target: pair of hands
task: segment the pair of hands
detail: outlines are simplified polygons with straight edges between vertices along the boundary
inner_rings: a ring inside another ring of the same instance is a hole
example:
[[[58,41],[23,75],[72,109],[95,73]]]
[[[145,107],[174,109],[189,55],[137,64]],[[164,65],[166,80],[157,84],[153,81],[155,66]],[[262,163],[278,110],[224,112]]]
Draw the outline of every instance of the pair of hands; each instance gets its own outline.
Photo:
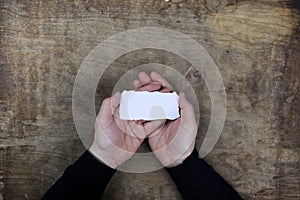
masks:
[[[180,119],[172,120],[155,120],[151,121],[133,120],[121,120],[119,117],[119,107],[121,95],[119,92],[111,97],[103,100],[99,113],[96,118],[94,140],[89,150],[93,155],[112,168],[116,168],[130,158],[136,151],[146,137],[148,137],[150,147],[154,154],[164,167],[172,167],[180,164],[190,155],[194,148],[197,131],[197,125],[193,108],[191,104],[187,101],[184,93],[179,94]],[[138,75],[138,80],[135,80],[133,84],[136,91],[149,91],[169,92],[174,91],[172,87],[160,74],[153,72],[149,75],[141,71]]]

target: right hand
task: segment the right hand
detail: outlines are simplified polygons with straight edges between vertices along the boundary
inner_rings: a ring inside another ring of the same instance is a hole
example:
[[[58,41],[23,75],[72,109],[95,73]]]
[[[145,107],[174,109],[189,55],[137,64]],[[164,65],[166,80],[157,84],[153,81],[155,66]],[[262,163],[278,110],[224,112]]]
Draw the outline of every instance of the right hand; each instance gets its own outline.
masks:
[[[137,150],[143,141],[147,134],[150,134],[160,126],[161,126],[160,122],[156,120],[140,124],[135,121],[121,120],[119,116],[119,107],[121,95],[118,91],[114,96],[106,99],[102,102],[99,113],[96,118],[94,140],[89,150],[92,154],[107,165],[112,168],[116,168],[130,158]],[[158,87],[153,85],[153,87],[149,87],[149,89],[154,89]]]
[[[155,130],[148,136],[149,140],[149,144],[152,150],[158,159],[164,167],[171,167],[176,166],[182,163],[192,152],[194,148],[195,144],[195,140],[197,133],[197,129],[198,129],[195,117],[194,110],[192,106],[187,100],[184,93],[182,91],[179,95],[180,118],[173,120],[166,120],[159,128]],[[151,92],[156,90],[151,90],[154,84],[160,84],[161,86],[158,91],[163,92],[170,92],[173,90],[171,85],[159,74],[155,72],[151,72],[150,77],[145,73],[141,71],[138,76],[138,80],[134,80],[134,86],[137,91],[147,91]]]

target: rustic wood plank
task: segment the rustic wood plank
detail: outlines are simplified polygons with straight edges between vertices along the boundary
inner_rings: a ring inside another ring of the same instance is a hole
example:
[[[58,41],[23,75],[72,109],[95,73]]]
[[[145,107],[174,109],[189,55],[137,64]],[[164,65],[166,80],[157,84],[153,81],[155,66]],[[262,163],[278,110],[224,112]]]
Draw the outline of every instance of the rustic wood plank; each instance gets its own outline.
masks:
[[[299,80],[300,50],[298,1],[280,0],[234,1],[230,0],[208,1],[183,1],[173,0],[168,2],[152,0],[124,1],[117,0],[109,1],[54,1],[40,0],[26,1],[2,1],[0,3],[1,10],[0,41],[0,199],[39,199],[62,173],[66,166],[70,164],[85,150],[76,134],[71,109],[72,88],[77,71],[85,56],[100,42],[115,34],[128,29],[149,26],[169,28],[185,33],[196,40],[205,47],[218,66],[223,78],[227,94],[227,116],[223,133],[217,145],[206,159],[224,178],[230,182],[245,199],[299,199],[299,120]],[[170,53],[148,49],[127,54],[115,61],[106,71],[99,83],[96,96],[97,108],[102,98],[110,95],[114,85],[122,74],[135,66],[154,61],[170,66],[185,75],[197,93],[201,113],[199,135],[197,146],[201,145],[201,138],[207,129],[210,117],[210,103],[209,94],[201,76],[195,76],[195,69],[187,62]],[[163,170],[144,174],[127,174],[120,171],[115,175],[105,193],[104,199],[151,199],[156,198],[181,199],[174,184]]]

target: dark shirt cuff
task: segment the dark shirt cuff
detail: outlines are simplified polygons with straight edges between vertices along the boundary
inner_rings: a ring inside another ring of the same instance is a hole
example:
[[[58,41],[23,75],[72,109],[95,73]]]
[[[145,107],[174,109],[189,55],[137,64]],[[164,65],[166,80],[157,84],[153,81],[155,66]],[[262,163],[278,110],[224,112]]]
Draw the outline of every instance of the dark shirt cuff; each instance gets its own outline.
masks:
[[[85,151],[81,157],[73,164],[68,167],[61,178],[57,180],[55,184],[50,188],[42,198],[43,200],[54,199],[99,199],[102,195],[106,187],[116,170],[109,167],[104,164],[94,157],[89,151]]]
[[[238,194],[218,173],[214,171],[212,167],[207,164],[203,159],[199,158],[198,152],[195,149],[190,156],[185,159],[183,163],[177,166],[170,168],[166,168],[169,174],[174,181],[179,191],[184,199],[196,199],[219,200],[238,200],[242,199]]]

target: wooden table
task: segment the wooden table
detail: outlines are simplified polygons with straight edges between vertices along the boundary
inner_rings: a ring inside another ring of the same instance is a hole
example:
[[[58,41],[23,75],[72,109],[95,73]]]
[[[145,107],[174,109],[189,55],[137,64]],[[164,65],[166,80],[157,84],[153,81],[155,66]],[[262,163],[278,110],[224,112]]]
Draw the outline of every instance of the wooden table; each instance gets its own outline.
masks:
[[[121,0],[103,1],[88,0],[60,1],[45,0],[19,1],[7,1],[1,0],[0,87],[0,199],[39,199],[43,194],[62,174],[65,168],[79,157],[85,149],[77,135],[72,115],[72,91],[75,78],[80,65],[89,52],[108,37],[129,29],[153,26],[175,30],[187,35],[194,39],[205,48],[214,60],[221,74],[226,88],[227,102],[227,115],[222,135],[214,149],[205,159],[246,199],[299,199],[300,193],[299,147],[300,131],[299,101],[300,47],[299,11],[296,7],[300,3],[286,0],[263,0],[255,1],[219,0],[211,1],[147,0],[125,1]],[[100,81],[96,95],[97,109],[103,98],[109,96],[118,78],[132,67],[151,62],[161,63],[169,66],[184,74],[197,93],[201,115],[199,129],[200,137],[207,131],[211,112],[209,95],[205,83],[198,72],[190,63],[171,53],[153,49],[146,49],[125,54],[111,64]],[[116,173],[107,189],[103,199],[177,199],[181,198],[168,174],[163,169],[154,172],[142,174]],[[199,137],[197,147],[201,146]]]

